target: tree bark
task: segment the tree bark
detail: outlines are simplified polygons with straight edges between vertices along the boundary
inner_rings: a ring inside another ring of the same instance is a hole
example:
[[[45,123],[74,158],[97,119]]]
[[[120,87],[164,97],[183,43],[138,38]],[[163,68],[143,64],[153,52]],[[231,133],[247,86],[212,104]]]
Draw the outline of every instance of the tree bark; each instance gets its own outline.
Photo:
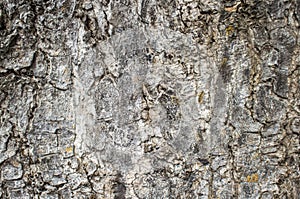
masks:
[[[26,1],[2,0],[0,6],[0,198],[112,198],[116,199],[135,198],[202,198],[264,198],[300,198],[299,142],[300,126],[300,69],[299,42],[300,0],[268,0],[264,1],[248,0],[224,0],[220,1],[200,0],[63,0],[54,1],[32,0]]]

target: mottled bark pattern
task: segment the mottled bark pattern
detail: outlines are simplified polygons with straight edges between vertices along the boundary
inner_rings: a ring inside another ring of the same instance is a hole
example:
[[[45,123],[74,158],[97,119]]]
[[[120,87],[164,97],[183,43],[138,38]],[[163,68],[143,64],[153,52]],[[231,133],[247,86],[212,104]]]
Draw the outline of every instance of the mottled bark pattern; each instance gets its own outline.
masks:
[[[217,198],[227,199],[234,198],[246,199],[300,198],[299,140],[300,132],[300,49],[299,45],[300,1],[296,0],[225,0],[219,1],[197,0],[1,0],[0,8],[0,198],[24,199],[31,198],[51,199],[60,198],[112,198],[116,199],[135,198],[151,199],[170,198],[194,199]]]

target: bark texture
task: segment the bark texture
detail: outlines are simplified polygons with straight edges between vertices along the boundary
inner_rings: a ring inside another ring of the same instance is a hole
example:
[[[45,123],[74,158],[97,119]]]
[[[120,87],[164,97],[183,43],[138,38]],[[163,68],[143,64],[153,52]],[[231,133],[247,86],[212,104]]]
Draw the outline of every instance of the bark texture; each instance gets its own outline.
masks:
[[[190,199],[220,198],[224,199],[237,198],[243,199],[300,198],[299,142],[300,128],[300,67],[299,44],[300,0],[219,0],[6,0],[0,0],[0,198],[25,199],[29,198],[54,199],[58,198],[167,199],[175,198]]]

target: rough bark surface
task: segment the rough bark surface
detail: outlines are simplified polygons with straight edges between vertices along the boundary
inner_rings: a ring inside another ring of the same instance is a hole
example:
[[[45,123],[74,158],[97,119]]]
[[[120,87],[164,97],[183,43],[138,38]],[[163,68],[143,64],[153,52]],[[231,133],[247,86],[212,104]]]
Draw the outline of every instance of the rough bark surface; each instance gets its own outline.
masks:
[[[192,199],[199,198],[246,198],[300,198],[299,142],[300,128],[300,63],[299,48],[300,0],[224,0],[220,1],[198,0],[0,0],[0,198],[67,198],[112,198],[116,199],[135,198],[149,199],[172,198]]]

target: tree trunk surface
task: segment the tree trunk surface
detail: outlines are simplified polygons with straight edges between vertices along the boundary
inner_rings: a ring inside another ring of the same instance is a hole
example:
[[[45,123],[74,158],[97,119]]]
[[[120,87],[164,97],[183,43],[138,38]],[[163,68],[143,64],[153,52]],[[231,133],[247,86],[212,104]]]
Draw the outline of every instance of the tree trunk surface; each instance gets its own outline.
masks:
[[[243,199],[300,198],[300,85],[300,51],[300,0],[219,0],[5,0],[0,0],[0,198],[27,199],[85,198],[90,199],[176,199],[227,199],[236,198]]]

